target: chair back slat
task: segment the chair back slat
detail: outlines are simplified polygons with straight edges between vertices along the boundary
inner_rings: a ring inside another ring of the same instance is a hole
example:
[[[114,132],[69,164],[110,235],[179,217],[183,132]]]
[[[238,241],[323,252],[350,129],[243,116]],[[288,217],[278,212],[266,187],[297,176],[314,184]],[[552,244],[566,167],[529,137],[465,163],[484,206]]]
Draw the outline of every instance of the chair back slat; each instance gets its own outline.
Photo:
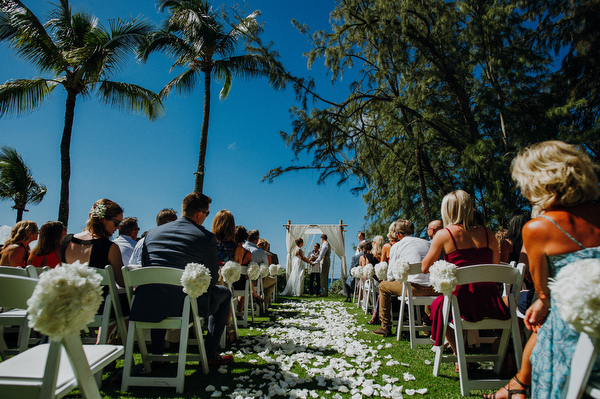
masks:
[[[0,274],[11,275],[16,276],[27,277],[31,277],[29,273],[26,269],[21,267],[5,266],[0,266]]]
[[[508,265],[486,264],[479,265],[465,266],[457,269],[456,274],[457,280],[457,285],[461,285],[480,282],[504,283],[513,285],[518,285],[521,273],[518,268],[515,268]]]
[[[12,308],[27,309],[27,300],[31,297],[37,283],[38,279],[13,275],[0,274],[0,307],[7,308]]]

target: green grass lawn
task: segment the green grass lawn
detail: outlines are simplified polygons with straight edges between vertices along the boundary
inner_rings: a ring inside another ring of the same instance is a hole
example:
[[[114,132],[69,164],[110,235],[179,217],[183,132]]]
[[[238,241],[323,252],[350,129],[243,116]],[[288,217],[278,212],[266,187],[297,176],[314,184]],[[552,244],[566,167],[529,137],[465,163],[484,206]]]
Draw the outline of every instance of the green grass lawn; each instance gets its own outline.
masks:
[[[404,389],[416,389],[427,388],[428,392],[423,396],[433,398],[461,398],[458,375],[454,370],[454,363],[442,364],[439,378],[432,375],[434,355],[429,346],[420,346],[412,351],[407,340],[397,341],[395,337],[384,338],[374,335],[371,331],[378,327],[366,324],[370,317],[353,304],[343,302],[344,296],[333,295],[326,298],[305,297],[301,298],[280,298],[278,303],[272,304],[269,317],[257,317],[249,328],[240,329],[240,339],[222,351],[232,351],[235,357],[234,363],[228,365],[226,374],[220,373],[217,368],[211,368],[208,375],[203,374],[197,362],[188,362],[186,368],[185,391],[182,395],[176,394],[174,388],[158,388],[130,387],[128,392],[120,392],[120,383],[111,385],[111,381],[122,370],[123,360],[117,361],[116,367],[104,373],[101,395],[106,398],[207,398],[212,395],[206,389],[210,384],[220,391],[222,387],[229,387],[229,391],[223,391],[222,397],[230,397],[236,386],[255,393],[233,397],[257,397],[256,391],[260,389],[265,396],[268,395],[265,375],[297,375],[297,384],[289,389],[302,389],[315,390],[317,397],[351,398],[353,394],[330,390],[333,382],[327,379],[325,388],[318,384],[318,378],[312,376],[299,363],[294,363],[289,370],[284,370],[284,362],[266,361],[264,353],[259,353],[263,348],[256,342],[263,342],[270,337],[266,335],[285,318],[291,318],[300,321],[318,317],[317,315],[300,312],[284,303],[302,303],[299,301],[335,301],[343,306],[354,320],[357,328],[352,334],[352,339],[356,340],[374,351],[375,355],[366,361],[376,362],[380,360],[381,364],[375,375],[365,375],[364,379],[372,379],[378,384],[385,385],[384,375],[400,379],[393,385],[403,385]],[[320,348],[302,347],[294,352],[304,352],[308,356],[331,356],[342,361],[354,361],[336,350],[324,348],[322,344]],[[175,371],[175,363],[153,373],[167,374]],[[414,375],[415,380],[404,381],[403,376],[405,372]],[[316,337],[321,332],[317,329],[306,328]],[[79,398],[78,392],[74,390],[67,398]],[[275,397],[290,397],[289,390],[285,395]],[[188,350],[191,354],[197,349],[193,347]],[[471,394],[481,396],[478,391]],[[357,375],[365,371],[357,371]]]

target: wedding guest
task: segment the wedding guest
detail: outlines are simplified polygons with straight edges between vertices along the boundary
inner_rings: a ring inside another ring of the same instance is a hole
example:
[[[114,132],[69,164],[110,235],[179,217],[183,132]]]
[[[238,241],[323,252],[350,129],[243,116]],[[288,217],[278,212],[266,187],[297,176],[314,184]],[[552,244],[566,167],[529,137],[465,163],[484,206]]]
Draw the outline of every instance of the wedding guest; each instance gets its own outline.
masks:
[[[439,220],[434,220],[429,223],[427,230],[427,234],[430,240],[432,240],[436,233],[443,228],[442,222]]]
[[[184,198],[182,204],[182,217],[172,222],[161,225],[149,231],[143,245],[142,267],[159,266],[184,269],[188,263],[199,263],[210,269],[211,281],[207,292],[197,298],[199,315],[207,320],[208,332],[205,339],[205,346],[209,365],[216,366],[230,363],[234,359],[230,356],[221,357],[217,352],[218,346],[229,315],[231,293],[227,288],[216,285],[218,278],[217,243],[214,235],[201,225],[209,214],[210,197],[194,192]],[[137,321],[157,322],[171,316],[176,316],[180,314],[186,294],[179,287],[157,284],[138,286],[129,319]],[[154,329],[151,333],[153,353],[160,354],[164,352],[165,330]]]
[[[248,240],[242,245],[245,249],[251,252],[252,256],[252,261],[260,265],[263,264],[270,265],[266,251],[258,247],[257,245],[260,238],[260,234],[258,230],[254,229],[248,232]],[[268,308],[272,292],[275,289],[276,279],[272,277],[268,276],[263,278],[263,292],[264,298],[259,299],[259,302],[265,301],[265,308]]]
[[[137,237],[139,232],[138,219],[134,217],[128,217],[123,219],[123,220],[119,227],[119,235],[113,242],[118,245],[121,253],[122,260],[124,265],[128,265],[134,249],[137,243]]]
[[[506,229],[500,229],[496,232],[495,237],[498,243],[498,247],[500,256],[500,262],[505,263],[509,263],[510,259],[510,255],[513,250],[513,246],[511,242],[507,240],[507,236],[508,230]]]
[[[157,215],[156,219],[157,227],[167,223],[172,221],[177,220],[177,212],[170,208],[165,208],[160,211]],[[141,266],[141,261],[143,244],[147,231],[142,236],[137,242],[135,246],[131,256],[128,264],[131,265]]]
[[[360,254],[359,253],[358,246],[359,245],[364,242],[365,242],[365,232],[361,231],[360,231],[357,236],[359,242],[358,243],[357,248],[355,254],[356,255]]]
[[[235,233],[234,237],[238,246],[236,250],[235,259],[241,266],[247,267],[252,261],[252,253],[243,246],[248,238],[248,232],[244,226],[239,225],[235,227]],[[246,275],[241,277],[238,281],[232,284],[233,289],[238,291],[245,290],[245,286],[248,276]],[[256,291],[254,284],[250,284],[254,301],[257,303],[262,304],[263,300]],[[245,297],[241,296],[238,299],[238,311],[242,311],[244,309],[245,301]]]
[[[65,236],[61,243],[61,263],[72,263],[76,261],[83,263],[88,262],[88,266],[103,269],[110,264],[113,268],[115,278],[118,284],[123,288],[124,284],[121,268],[123,264],[119,247],[109,239],[123,221],[123,210],[118,204],[108,199],[100,199],[94,203],[89,213],[89,218],[83,231],[79,233]]]
[[[533,332],[524,349],[521,368],[509,384],[486,398],[505,397],[499,395],[525,396],[526,390],[531,383],[531,398],[561,398],[563,389],[570,372],[573,354],[580,334],[564,321],[550,294],[548,283],[563,267],[577,260],[591,258],[600,258],[600,205],[594,202],[600,197],[600,190],[598,186],[598,165],[594,164],[587,153],[561,141],[546,141],[534,145],[520,152],[511,165],[512,175],[524,196],[531,202],[533,219],[525,224],[522,233],[523,243],[538,298],[527,311],[524,319],[526,327]],[[600,368],[598,360],[594,365],[590,379],[600,379]]]
[[[441,209],[445,229],[438,231],[433,238],[430,249],[422,262],[422,273],[428,273],[431,266],[443,252],[445,260],[459,267],[480,264],[499,264],[498,244],[492,231],[476,222],[471,196],[463,190],[457,190],[446,195],[443,199]],[[505,320],[510,318],[510,314],[501,297],[496,283],[475,283],[458,286],[454,292],[463,310],[463,318],[468,321],[479,321],[486,317]],[[431,304],[432,334],[435,339],[435,345],[440,346],[444,344],[442,313],[443,295],[441,295]],[[456,355],[456,346],[453,332],[448,328],[446,337]]]
[[[315,243],[313,250],[310,255],[308,264],[310,268],[309,281],[309,295],[319,295],[321,291],[320,280],[321,266],[321,262],[316,262],[319,256],[320,250],[320,243]]]
[[[378,235],[373,238],[372,243],[372,251],[373,256],[377,259],[378,263],[381,261],[382,253],[382,251],[385,241],[383,237],[384,236]]]
[[[217,257],[219,269],[228,261],[235,261],[238,244],[235,240],[235,219],[231,212],[227,210],[221,210],[214,217],[211,229],[217,240]],[[226,286],[222,278],[221,273],[219,276],[218,285]],[[239,251],[243,251],[240,247]]]
[[[29,257],[28,263],[36,267],[42,267],[46,266],[53,268],[60,264],[60,244],[62,240],[67,234],[66,229],[61,221],[49,221],[42,225],[39,230],[39,238],[36,246],[32,251]]]
[[[359,263],[360,266],[364,266],[368,264],[375,265],[378,263],[378,259],[374,256],[372,252],[373,247],[371,241],[365,241],[363,244],[362,249],[363,247],[363,252],[361,257]]]
[[[36,223],[32,221],[19,221],[11,230],[11,235],[5,242],[2,250],[0,253],[0,266],[6,266],[23,267],[27,266],[30,251],[29,244],[33,241],[37,240],[38,236],[38,228]]]
[[[403,283],[394,279],[393,274],[393,265],[400,260],[404,260],[410,263],[419,263],[428,252],[430,248],[430,242],[414,236],[414,225],[411,221],[404,219],[399,219],[394,224],[395,232],[398,242],[392,246],[390,254],[390,266],[388,269],[387,281],[382,281],[379,285],[379,296],[380,300],[379,313],[379,318],[381,322],[381,328],[374,330],[372,333],[386,337],[392,336],[392,319],[391,315],[392,309],[391,302],[392,296],[398,296],[402,295]],[[413,296],[423,296],[434,295],[434,291],[429,282],[428,276],[422,274],[419,274],[408,277]]]
[[[384,245],[382,249],[381,260],[383,262],[388,262],[389,264],[389,254],[392,247],[397,241],[397,235],[396,237],[394,222],[392,222],[389,227],[387,236],[388,242]]]

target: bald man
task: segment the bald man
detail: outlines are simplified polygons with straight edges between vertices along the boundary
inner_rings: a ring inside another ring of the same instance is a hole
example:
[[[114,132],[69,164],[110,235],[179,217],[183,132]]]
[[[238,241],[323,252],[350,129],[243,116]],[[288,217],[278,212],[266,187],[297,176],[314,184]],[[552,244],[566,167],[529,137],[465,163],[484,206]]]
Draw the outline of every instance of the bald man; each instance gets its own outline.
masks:
[[[435,220],[431,222],[430,222],[427,229],[427,233],[429,237],[430,241],[433,238],[437,231],[442,230],[443,226],[442,222],[439,220]]]

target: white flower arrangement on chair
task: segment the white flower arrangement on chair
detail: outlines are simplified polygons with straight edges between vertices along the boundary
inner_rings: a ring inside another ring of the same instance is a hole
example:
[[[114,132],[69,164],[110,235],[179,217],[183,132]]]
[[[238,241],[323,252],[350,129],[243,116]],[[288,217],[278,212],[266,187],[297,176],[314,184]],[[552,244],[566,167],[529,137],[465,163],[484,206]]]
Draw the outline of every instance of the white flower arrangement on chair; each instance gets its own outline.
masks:
[[[375,265],[375,273],[378,279],[383,281],[387,280],[388,263],[386,262],[381,262]]]
[[[39,280],[30,299],[27,301],[29,326],[54,340],[59,340],[66,336],[80,333],[89,323],[93,321],[97,311],[103,301],[101,284],[102,278],[94,269],[78,262],[71,264],[63,264],[40,275]]]
[[[600,259],[582,259],[569,264],[562,268],[548,284],[555,303],[563,320],[572,325],[577,332],[584,332],[590,336],[600,338],[600,293],[598,289],[600,285]]]
[[[362,272],[363,272],[363,276],[367,279],[371,279],[374,276],[375,272],[373,265],[369,263],[364,266]]]
[[[430,277],[430,281],[435,291],[445,295],[450,295],[455,290],[457,285],[456,272],[457,268],[455,264],[442,260],[438,260],[429,268]]]
[[[282,266],[278,264],[271,264],[269,267],[269,274],[272,276],[277,276],[282,275],[283,271],[284,270]]]
[[[248,266],[248,271],[247,269],[248,276],[252,281],[257,280],[260,276],[261,272],[260,270],[260,266],[255,262],[250,262]]]
[[[393,265],[392,273],[394,280],[402,282],[406,282],[408,279],[410,266],[408,262],[404,260],[397,260]]]
[[[260,277],[265,278],[269,276],[269,268],[267,264],[263,263],[264,264],[260,264]]]
[[[239,280],[241,276],[241,266],[238,262],[232,261],[227,261],[224,266],[220,270],[220,272],[224,282],[229,285]]]
[[[195,263],[188,263],[185,268],[181,278],[181,283],[183,287],[183,292],[187,293],[192,298],[196,298],[206,293],[210,285],[211,279],[211,275],[210,270],[201,264]]]
[[[351,275],[355,278],[362,278],[363,276],[362,267],[360,266],[356,266],[351,269]]]

